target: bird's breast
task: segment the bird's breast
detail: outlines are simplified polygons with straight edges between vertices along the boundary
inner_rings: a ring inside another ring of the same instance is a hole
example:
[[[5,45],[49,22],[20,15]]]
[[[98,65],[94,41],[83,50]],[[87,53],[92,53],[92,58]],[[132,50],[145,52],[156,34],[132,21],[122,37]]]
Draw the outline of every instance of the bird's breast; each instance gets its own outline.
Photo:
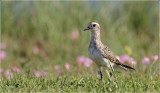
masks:
[[[89,52],[92,59],[97,59],[101,57],[101,53],[100,53],[99,49],[98,49],[94,46],[90,46],[89,48]]]
[[[102,56],[99,50],[96,49],[92,47],[93,48],[89,48],[90,57],[94,60],[97,65],[105,67],[108,67],[109,63],[109,60],[102,57]]]

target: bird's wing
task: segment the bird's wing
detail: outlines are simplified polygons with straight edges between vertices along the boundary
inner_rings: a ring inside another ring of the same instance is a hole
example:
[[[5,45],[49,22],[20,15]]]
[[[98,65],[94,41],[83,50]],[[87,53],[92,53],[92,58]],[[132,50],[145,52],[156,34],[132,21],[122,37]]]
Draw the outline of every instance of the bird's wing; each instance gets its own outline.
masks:
[[[102,52],[102,56],[108,59],[112,62],[116,63],[120,61],[115,57],[115,56],[113,52],[106,46],[104,46],[104,48],[100,51]]]
[[[112,62],[116,64],[116,65],[120,65],[122,67],[126,70],[126,68],[129,69],[135,70],[135,69],[129,66],[125,65],[121,63],[120,62],[115,56],[111,50],[106,46],[100,51],[102,52],[102,56],[110,60],[110,62]]]

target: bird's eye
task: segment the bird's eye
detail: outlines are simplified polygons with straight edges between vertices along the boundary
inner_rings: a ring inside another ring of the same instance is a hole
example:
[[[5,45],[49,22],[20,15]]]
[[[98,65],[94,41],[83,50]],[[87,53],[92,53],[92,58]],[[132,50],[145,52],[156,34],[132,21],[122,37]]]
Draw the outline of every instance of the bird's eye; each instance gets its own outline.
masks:
[[[97,24],[93,24],[93,27],[97,26],[95,25]]]

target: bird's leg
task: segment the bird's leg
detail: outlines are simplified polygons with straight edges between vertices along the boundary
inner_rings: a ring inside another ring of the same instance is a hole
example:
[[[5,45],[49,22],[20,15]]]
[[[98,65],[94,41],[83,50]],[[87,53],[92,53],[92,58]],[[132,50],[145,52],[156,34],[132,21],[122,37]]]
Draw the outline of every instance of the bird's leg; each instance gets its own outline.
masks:
[[[109,61],[109,65],[108,66],[110,71],[106,70],[109,77],[109,80],[112,81],[114,75],[114,71],[113,66]]]
[[[116,79],[116,77],[114,77],[114,73],[111,72],[113,71],[110,71],[106,70],[107,73],[109,77],[109,82],[115,85],[116,89],[117,87],[118,89],[117,82],[112,79]]]
[[[112,81],[113,77],[113,73],[110,71],[106,70],[107,73],[110,81]]]
[[[103,77],[102,72],[100,71],[98,71],[99,76],[100,74],[100,79],[99,80],[101,81]]]
[[[115,83],[113,80],[113,84],[114,84],[116,88],[118,88],[117,81],[117,79],[114,73],[114,71],[113,67],[109,62],[110,67],[110,71],[108,72],[107,70],[107,72],[109,76],[110,81],[112,81],[113,77],[115,79]]]
[[[101,67],[99,67],[98,72],[99,76],[100,74],[100,79],[98,80],[102,81],[103,75],[101,69]]]

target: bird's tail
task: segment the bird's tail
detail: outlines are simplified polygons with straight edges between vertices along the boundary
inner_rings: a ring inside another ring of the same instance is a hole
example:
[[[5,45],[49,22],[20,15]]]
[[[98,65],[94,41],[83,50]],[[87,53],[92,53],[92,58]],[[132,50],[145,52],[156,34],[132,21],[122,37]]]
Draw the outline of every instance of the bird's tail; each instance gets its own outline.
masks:
[[[126,71],[128,69],[135,70],[135,69],[129,66],[123,64],[119,62],[116,62],[116,65],[118,65],[125,69]]]

